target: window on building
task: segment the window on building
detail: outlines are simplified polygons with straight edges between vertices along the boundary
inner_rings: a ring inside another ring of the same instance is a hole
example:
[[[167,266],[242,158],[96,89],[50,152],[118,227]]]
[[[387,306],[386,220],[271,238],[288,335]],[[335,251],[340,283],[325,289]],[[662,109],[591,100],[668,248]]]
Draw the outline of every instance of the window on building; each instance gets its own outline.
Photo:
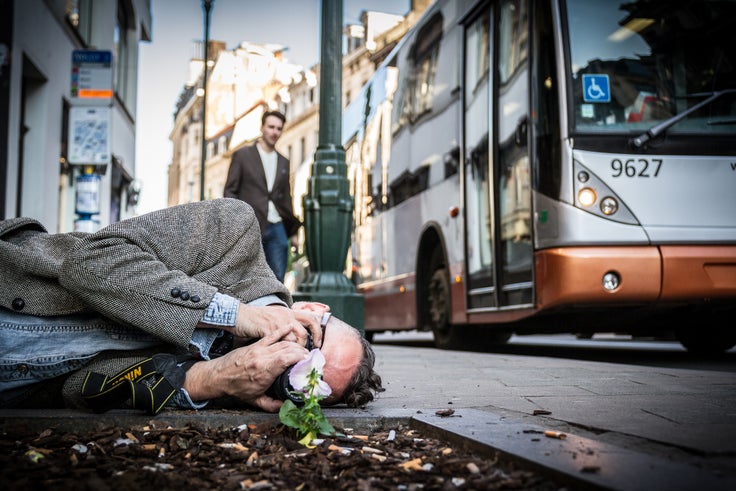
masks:
[[[127,195],[133,180],[132,176],[127,172],[120,157],[113,155],[112,158],[111,175],[110,190],[110,222],[113,223],[119,221],[125,217],[124,211],[128,211],[130,205],[129,200]]]
[[[92,18],[92,0],[66,0],[65,7],[65,15],[67,20],[76,31],[79,36],[86,45],[92,44],[91,34]]]
[[[133,51],[135,35],[132,11],[129,0],[119,0],[117,8],[116,22],[114,32],[114,44],[113,48],[115,93],[125,106],[129,113],[134,114],[133,100],[134,96],[132,81],[135,74],[132,69],[134,65],[134,53]]]

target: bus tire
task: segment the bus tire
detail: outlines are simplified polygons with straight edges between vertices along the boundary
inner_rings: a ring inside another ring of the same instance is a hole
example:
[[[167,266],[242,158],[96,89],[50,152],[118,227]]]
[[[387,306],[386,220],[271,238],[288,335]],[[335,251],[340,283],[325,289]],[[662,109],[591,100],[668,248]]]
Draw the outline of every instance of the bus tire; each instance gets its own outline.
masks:
[[[430,278],[427,290],[427,300],[428,318],[429,326],[434,336],[434,343],[437,348],[444,349],[452,349],[457,347],[456,332],[450,321],[451,317],[450,294],[450,286],[448,273],[444,267],[440,267],[435,269]]]
[[[430,279],[427,291],[428,295],[428,316],[429,324],[434,336],[434,346],[440,349],[450,349],[476,351],[489,351],[506,343],[512,335],[511,331],[495,329],[491,326],[454,326],[451,322],[451,305],[449,276],[445,267],[438,267],[434,271]]]

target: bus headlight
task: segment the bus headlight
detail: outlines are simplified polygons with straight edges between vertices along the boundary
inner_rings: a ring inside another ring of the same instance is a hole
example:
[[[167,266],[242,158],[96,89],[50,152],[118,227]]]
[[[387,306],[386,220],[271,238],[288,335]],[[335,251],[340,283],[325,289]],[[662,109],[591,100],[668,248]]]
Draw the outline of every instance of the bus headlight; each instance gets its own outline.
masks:
[[[616,199],[612,197],[608,196],[601,200],[600,207],[601,210],[604,215],[612,215],[618,211],[618,203]]]
[[[579,161],[574,159],[573,178],[574,187],[573,202],[575,207],[602,218],[620,223],[635,225],[641,225],[637,219],[621,197],[603,180],[599,178]],[[622,184],[614,180],[617,186]]]
[[[594,190],[590,188],[586,187],[579,190],[578,195],[578,200],[582,206],[587,207],[591,206],[595,203],[597,198]]]

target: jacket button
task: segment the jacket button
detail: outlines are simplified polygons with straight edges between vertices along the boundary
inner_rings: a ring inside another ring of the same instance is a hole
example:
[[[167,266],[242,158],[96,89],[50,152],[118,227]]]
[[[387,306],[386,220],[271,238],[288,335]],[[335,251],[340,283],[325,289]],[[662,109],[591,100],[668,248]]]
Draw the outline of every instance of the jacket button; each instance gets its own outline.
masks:
[[[12,302],[12,308],[15,310],[21,310],[25,307],[25,303],[23,299],[21,298],[15,298]]]
[[[180,295],[180,298],[185,301],[188,300],[189,300],[190,296],[189,292],[187,291],[182,291]]]
[[[29,368],[28,365],[24,364],[19,364],[16,370],[22,374],[25,374],[29,372]]]
[[[181,291],[179,288],[175,287],[173,288],[172,288],[170,293],[172,297],[176,298],[180,296],[181,292]]]
[[[199,296],[195,294],[191,296],[190,300],[195,303],[199,302],[201,300]]]

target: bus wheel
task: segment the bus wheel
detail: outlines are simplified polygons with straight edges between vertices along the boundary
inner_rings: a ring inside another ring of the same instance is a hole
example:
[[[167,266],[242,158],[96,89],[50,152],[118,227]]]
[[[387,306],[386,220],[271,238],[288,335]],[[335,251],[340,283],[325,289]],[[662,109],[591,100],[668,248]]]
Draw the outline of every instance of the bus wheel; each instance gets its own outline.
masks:
[[[489,351],[506,343],[510,338],[513,332],[504,330],[492,329],[488,326],[452,326],[451,321],[450,288],[449,277],[445,268],[439,267],[433,273],[428,286],[428,312],[429,324],[434,336],[434,345],[440,349],[449,349],[479,351]]]
[[[444,268],[439,268],[434,271],[429,282],[428,289],[428,313],[429,325],[434,335],[434,343],[437,348],[444,349],[450,349],[454,347],[454,329],[450,322],[450,289],[449,280],[447,272]]]

